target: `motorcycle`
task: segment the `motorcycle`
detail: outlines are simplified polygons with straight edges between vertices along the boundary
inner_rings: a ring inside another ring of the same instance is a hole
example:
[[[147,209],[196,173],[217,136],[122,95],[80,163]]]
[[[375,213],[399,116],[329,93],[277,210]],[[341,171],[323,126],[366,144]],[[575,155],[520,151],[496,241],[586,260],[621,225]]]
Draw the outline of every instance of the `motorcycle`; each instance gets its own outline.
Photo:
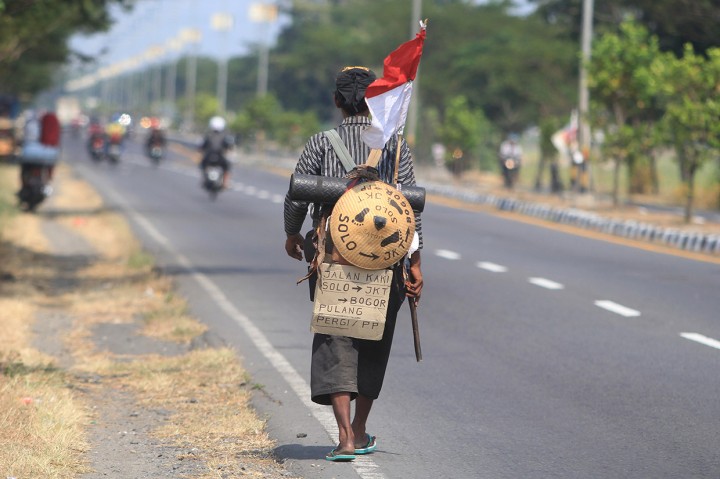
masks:
[[[214,165],[208,165],[203,171],[204,180],[203,185],[204,189],[209,193],[211,200],[215,200],[218,194],[223,188],[223,177],[224,173],[222,167]]]
[[[37,206],[53,193],[53,188],[49,183],[51,176],[51,170],[52,166],[41,164],[24,164],[22,172],[23,186],[17,194],[19,202],[19,207],[27,211],[32,212],[36,210]]]
[[[111,164],[115,165],[119,162],[122,149],[121,150],[121,145],[119,141],[115,141],[111,140],[108,146],[107,157]]]
[[[105,145],[105,139],[100,135],[96,135],[90,138],[89,145],[89,151],[91,159],[96,163],[102,160],[104,155]]]
[[[164,153],[163,148],[160,144],[151,144],[148,149],[148,155],[155,166],[157,166],[162,158]]]

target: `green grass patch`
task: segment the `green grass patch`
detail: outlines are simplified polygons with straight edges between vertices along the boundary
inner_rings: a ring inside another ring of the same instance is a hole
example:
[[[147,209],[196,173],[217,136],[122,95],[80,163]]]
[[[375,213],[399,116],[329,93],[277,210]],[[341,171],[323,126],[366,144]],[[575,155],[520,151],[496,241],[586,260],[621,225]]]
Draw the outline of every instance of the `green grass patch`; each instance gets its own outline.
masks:
[[[671,205],[683,205],[685,200],[684,194],[685,188],[680,178],[679,166],[672,152],[668,150],[657,157],[657,171],[659,179],[659,194],[655,197],[659,203]],[[695,195],[697,207],[712,209],[717,208],[720,190],[720,161],[706,161],[695,175]],[[614,163],[599,156],[596,151],[590,166],[591,190],[598,194],[608,195],[612,194],[613,188]],[[524,159],[519,178],[519,186],[529,189],[534,187],[536,177],[539,165],[539,151],[535,144],[523,144],[524,154]],[[628,168],[623,165],[620,172],[619,189],[621,201],[627,199],[628,179]],[[565,190],[570,187],[570,166],[561,164],[559,174]],[[541,183],[547,188],[550,180],[549,168],[546,167]]]
[[[155,265],[155,261],[153,256],[143,251],[139,251],[130,255],[127,263],[130,268],[135,269],[150,269]]]
[[[0,166],[0,235],[10,220],[17,212],[15,197],[15,190],[16,186],[15,177],[17,173],[18,166],[1,163]]]

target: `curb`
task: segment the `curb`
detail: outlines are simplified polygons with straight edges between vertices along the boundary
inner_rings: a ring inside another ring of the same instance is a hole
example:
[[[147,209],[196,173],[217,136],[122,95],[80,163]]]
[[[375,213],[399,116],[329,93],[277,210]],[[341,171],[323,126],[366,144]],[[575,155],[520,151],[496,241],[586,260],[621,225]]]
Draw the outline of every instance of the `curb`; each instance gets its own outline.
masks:
[[[573,208],[561,208],[516,199],[499,197],[491,194],[481,194],[465,191],[459,191],[455,188],[443,185],[433,184],[424,184],[427,192],[470,203],[491,205],[502,211],[513,212],[556,223],[573,226],[620,237],[673,247],[687,251],[716,255],[720,255],[720,235],[699,233],[682,231],[674,228],[665,228],[646,223],[633,220],[614,220],[589,212]]]

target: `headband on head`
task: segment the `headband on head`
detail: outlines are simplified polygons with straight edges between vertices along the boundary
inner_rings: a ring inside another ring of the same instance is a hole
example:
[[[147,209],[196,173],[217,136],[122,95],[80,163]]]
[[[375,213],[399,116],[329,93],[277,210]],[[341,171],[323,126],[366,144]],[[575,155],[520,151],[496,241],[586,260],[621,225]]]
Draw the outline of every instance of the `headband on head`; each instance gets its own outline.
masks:
[[[336,96],[344,109],[353,114],[358,113],[366,108],[364,103],[365,93],[367,88],[376,78],[375,72],[365,67],[359,66],[349,66],[344,68],[337,74],[336,81]]]

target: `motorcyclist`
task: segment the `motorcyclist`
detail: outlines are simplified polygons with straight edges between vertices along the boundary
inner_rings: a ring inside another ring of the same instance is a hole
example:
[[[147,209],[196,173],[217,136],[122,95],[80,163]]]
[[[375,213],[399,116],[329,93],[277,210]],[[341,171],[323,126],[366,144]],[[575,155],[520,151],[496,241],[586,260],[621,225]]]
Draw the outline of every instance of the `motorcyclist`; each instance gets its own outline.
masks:
[[[205,135],[200,150],[203,155],[200,164],[201,174],[204,179],[206,170],[209,166],[214,165],[220,166],[223,171],[223,189],[227,188],[229,179],[230,164],[226,156],[227,151],[234,146],[225,131],[226,123],[225,119],[219,116],[215,116],[210,119],[208,126],[209,131]]]
[[[151,151],[153,147],[157,146],[164,150],[167,142],[165,135],[161,127],[159,119],[153,118],[151,122],[145,146],[147,155],[151,157]]]
[[[99,118],[95,117],[90,118],[87,130],[88,138],[87,148],[89,153],[92,155],[93,153],[94,147],[99,141],[101,146],[102,144],[104,150],[105,138],[105,131]]]
[[[52,181],[55,165],[58,159],[61,133],[61,126],[57,116],[54,112],[50,111],[38,115],[34,112],[30,112],[24,127],[23,142],[23,152],[21,158],[20,172],[21,188],[17,195],[21,204],[26,203],[29,209],[33,208],[30,197],[31,191],[30,178],[39,176],[44,177],[43,194],[47,196],[53,191],[50,182]]]
[[[522,161],[523,152],[521,147],[518,142],[518,136],[515,134],[510,134],[505,141],[501,143],[499,151],[499,157],[500,167],[503,174],[504,186],[509,189],[512,189],[517,180]]]
[[[115,144],[122,145],[124,139],[127,131],[125,126],[118,121],[112,121],[107,124],[105,128],[105,134],[109,144]]]

